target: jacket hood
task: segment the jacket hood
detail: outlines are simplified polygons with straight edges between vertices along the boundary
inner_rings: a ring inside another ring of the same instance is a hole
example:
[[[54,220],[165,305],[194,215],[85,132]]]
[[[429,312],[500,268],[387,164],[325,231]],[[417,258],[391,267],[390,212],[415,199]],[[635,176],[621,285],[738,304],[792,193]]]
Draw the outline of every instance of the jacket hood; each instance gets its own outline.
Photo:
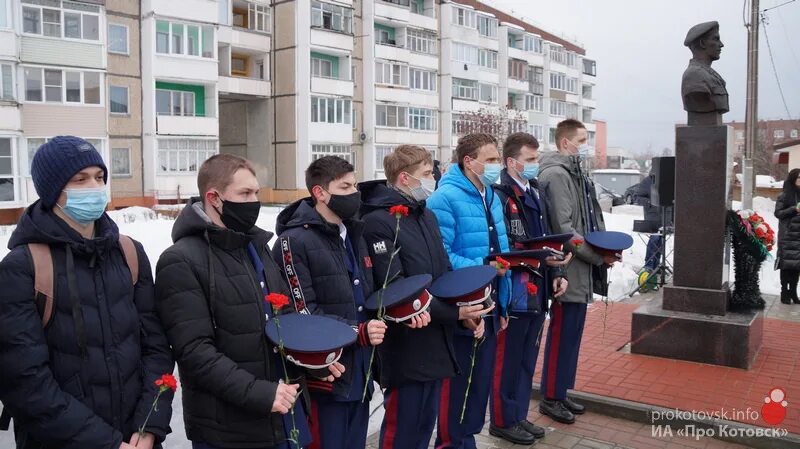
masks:
[[[201,236],[213,241],[218,245],[226,249],[242,247],[252,241],[256,244],[268,243],[273,234],[255,226],[245,234],[217,226],[204,211],[202,201],[198,198],[192,198],[188,204],[184,207],[175,222],[172,229],[172,241],[177,242],[184,237],[193,236]]]
[[[39,199],[25,210],[10,238],[8,245],[9,249],[32,243],[70,245],[74,253],[88,255],[101,254],[108,248],[117,247],[119,233],[118,227],[110,217],[104,213],[95,223],[95,237],[91,239],[85,239],[50,209],[45,208]]]
[[[362,216],[376,209],[387,209],[396,205],[403,205],[408,207],[412,210],[421,209],[425,207],[425,201],[417,201],[404,195],[397,190],[389,186],[385,180],[374,180],[360,183],[358,187],[362,194],[362,201],[361,214]]]
[[[548,168],[560,166],[568,172],[577,174],[580,170],[579,159],[575,156],[564,155],[557,151],[547,152],[543,153],[540,162],[540,173]]]

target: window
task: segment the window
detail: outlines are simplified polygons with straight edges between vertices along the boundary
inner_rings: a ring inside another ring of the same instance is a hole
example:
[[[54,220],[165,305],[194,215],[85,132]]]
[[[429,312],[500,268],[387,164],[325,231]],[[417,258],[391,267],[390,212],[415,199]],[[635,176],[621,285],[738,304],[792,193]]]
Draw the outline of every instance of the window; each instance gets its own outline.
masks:
[[[596,61],[584,58],[583,61],[583,73],[587,75],[594,76],[596,76]]]
[[[409,0],[383,0],[384,2],[401,6],[409,6],[410,2]]]
[[[527,63],[526,61],[510,58],[508,64],[508,77],[514,79],[524,81],[528,81],[527,74]]]
[[[8,12],[8,8],[9,0],[0,0],[0,28],[5,28],[9,27]]]
[[[572,119],[580,120],[579,113],[579,105],[574,103],[566,103],[566,117]]]
[[[523,49],[524,47],[524,37],[520,35],[515,34],[509,31],[508,36],[508,46],[512,48]]]
[[[542,53],[543,51],[542,44],[542,40],[539,36],[529,35],[524,35],[524,50],[529,52],[536,53]]]
[[[163,89],[156,89],[156,109],[157,115],[186,116],[197,116],[196,107],[196,97],[195,92]]]
[[[567,58],[565,48],[551,44],[550,51],[550,57],[552,62],[563,64],[567,64],[566,63]]]
[[[58,70],[50,70],[44,69],[45,102],[62,102],[62,71]]]
[[[324,59],[312,56],[311,61],[312,76],[331,78],[333,77],[333,63],[330,59],[326,58]]]
[[[559,90],[566,90],[566,76],[564,73],[554,72],[550,72],[550,89]]]
[[[588,84],[584,84],[583,86],[582,84],[582,98],[591,100],[592,98],[593,90],[593,86]]]
[[[416,90],[430,91],[433,92],[437,91],[437,74],[435,71],[413,68],[409,69],[410,88]]]
[[[592,120],[593,110],[590,108],[586,108],[582,110],[582,121],[585,123],[592,123],[593,119]]]
[[[790,132],[790,137],[794,139],[798,138],[798,130],[796,129],[792,129]]]
[[[206,26],[188,25],[160,20],[156,22],[156,53],[166,54],[194,56],[201,56],[204,58],[214,58],[214,28],[211,26]]]
[[[13,77],[13,67],[9,64],[0,64],[0,100],[13,100],[15,97]],[[0,0],[0,6],[2,6],[2,0]]]
[[[349,145],[341,144],[312,144],[312,161],[319,159],[325,156],[337,156],[342,158],[355,165],[355,156]]]
[[[407,28],[406,33],[407,47],[410,51],[428,54],[437,54],[437,36],[435,33],[411,28]]]
[[[539,143],[543,142],[544,137],[544,125],[530,124],[528,126],[528,133],[532,135],[538,140],[541,142]]]
[[[347,8],[340,6],[312,0],[311,5],[311,17],[312,27],[316,27],[350,34],[352,33],[352,9]]]
[[[556,128],[552,127],[549,128],[548,138],[548,142],[555,144],[556,142],[555,133],[556,135]]]
[[[487,16],[481,15],[477,15],[477,27],[480,35],[482,36],[497,39],[497,34],[498,22],[495,18]]]
[[[452,83],[452,94],[454,98],[473,100],[478,100],[478,85],[477,81],[465,80],[466,79],[453,78]]]
[[[196,172],[201,164],[207,159],[217,154],[217,142],[213,140],[187,139],[158,139],[158,150],[159,168],[161,172],[170,173],[187,173]]]
[[[408,66],[397,63],[379,61],[375,63],[376,70],[375,77],[377,84],[391,85],[404,87],[408,87]]]
[[[736,140],[743,140],[744,138],[744,131],[736,131],[735,137],[736,135]]]
[[[43,100],[42,83],[42,69],[36,68],[25,68],[25,101],[35,101],[39,102]]]
[[[249,12],[248,16],[249,20],[248,28],[253,31],[266,32],[270,32],[270,9],[268,6],[251,3],[249,5]]]
[[[781,139],[785,137],[785,135],[784,130],[780,129],[776,130],[774,130],[773,135],[774,138],[777,139]]]
[[[36,34],[50,37],[89,40],[99,41],[99,18],[100,10],[98,6],[67,1],[53,0],[23,0],[23,33]],[[5,1],[0,0],[0,10],[5,8]]]
[[[128,41],[128,27],[124,25],[114,24],[109,24],[108,29],[108,50],[110,53],[129,54]]]
[[[111,157],[111,170],[112,176],[120,176],[125,177],[131,175],[130,152],[130,148],[112,148]]]
[[[109,87],[109,98],[110,104],[109,109],[112,114],[129,114],[129,108],[128,87],[124,86],[112,86]]]
[[[256,73],[257,77],[262,80],[266,79],[265,76],[266,72],[265,71],[265,65],[264,60],[259,59],[255,61]]]
[[[375,157],[376,177],[381,177],[385,178],[383,166],[383,161],[387,155],[393,152],[394,146],[390,144],[375,144]]]
[[[376,43],[380,45],[389,45],[396,46],[396,41],[394,38],[394,30],[387,29],[381,28],[376,27],[375,29]]]
[[[480,48],[478,53],[479,57],[479,66],[487,68],[493,70],[497,70],[497,58],[498,54],[496,51]]]
[[[478,65],[478,48],[473,46],[461,43],[455,42],[453,44],[453,59],[454,61]]]
[[[65,103],[101,104],[101,76],[99,72],[64,71],[57,69],[46,69],[26,67],[24,71],[25,79],[25,101],[32,102],[39,102],[44,101],[52,103]]]
[[[437,115],[437,111],[432,109],[410,107],[408,110],[409,118],[409,127],[414,130],[433,131],[437,131],[437,124],[438,120]]]
[[[39,147],[45,143],[48,139],[40,138],[27,138],[27,156],[28,160],[27,169],[28,169],[27,173],[30,174],[30,168],[35,154]]]
[[[567,79],[566,77],[566,89],[568,92],[577,94],[577,90],[578,82],[577,78],[568,77]]]
[[[496,85],[479,83],[479,101],[486,103],[496,104],[498,101],[498,86]]]
[[[529,66],[528,74],[529,76],[529,89],[530,93],[537,95],[544,95],[543,67]]]
[[[476,14],[474,10],[456,7],[453,9],[452,23],[458,25],[473,29],[476,28]]]
[[[84,95],[84,103],[89,104],[100,104],[100,73],[96,72],[85,72],[83,76],[84,80],[84,87],[83,91]]]
[[[239,54],[231,54],[231,74],[236,76],[249,77],[249,57]]]
[[[82,90],[81,89],[81,72],[65,72],[66,90],[66,101],[72,103],[80,103],[81,101]]]
[[[556,100],[550,100],[550,114],[557,117],[566,117],[566,103],[562,101]]]
[[[570,67],[577,67],[578,59],[577,54],[573,52],[567,52],[566,55],[566,64]]]
[[[0,138],[0,202],[9,202],[15,200],[14,175],[14,165],[11,138]],[[4,6],[0,0],[0,7]]]
[[[378,104],[376,107],[376,126],[400,128],[404,128],[408,127],[407,122],[407,107],[385,104]]]
[[[343,98],[317,97],[311,96],[311,121],[318,123],[347,124],[351,124],[352,117],[351,106],[351,100]]]
[[[544,105],[543,96],[539,95],[535,95],[527,94],[525,97],[525,109],[534,111],[539,112],[544,112]]]

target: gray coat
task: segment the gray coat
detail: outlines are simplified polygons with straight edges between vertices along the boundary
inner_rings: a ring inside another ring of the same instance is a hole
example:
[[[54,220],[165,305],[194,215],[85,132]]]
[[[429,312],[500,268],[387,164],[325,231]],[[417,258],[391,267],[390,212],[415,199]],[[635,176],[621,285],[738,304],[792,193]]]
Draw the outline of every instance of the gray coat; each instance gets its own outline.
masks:
[[[590,221],[587,204],[589,198],[583,193],[585,185],[589,188],[592,208],[594,209],[597,221],[597,230],[606,230],[600,206],[597,200],[593,182],[584,175],[576,157],[563,155],[556,152],[549,152],[542,155],[540,166],[539,182],[547,205],[551,230],[554,234],[563,233],[573,233],[573,239],[583,239],[588,230]],[[600,268],[603,264],[603,258],[586,243],[577,251],[570,241],[564,248],[575,253],[575,257],[566,270],[569,281],[569,289],[559,300],[563,302],[578,303],[590,303],[593,297],[593,285],[598,273],[605,272],[603,268],[593,270],[593,266]]]

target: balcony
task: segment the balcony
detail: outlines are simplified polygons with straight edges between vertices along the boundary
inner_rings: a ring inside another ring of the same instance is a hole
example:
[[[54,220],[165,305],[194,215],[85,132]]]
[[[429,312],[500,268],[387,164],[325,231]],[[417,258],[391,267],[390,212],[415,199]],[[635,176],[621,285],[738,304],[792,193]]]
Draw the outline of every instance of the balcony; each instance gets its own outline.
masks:
[[[509,58],[519,59],[525,61],[526,61],[528,57],[528,53],[521,49],[509,46],[508,50],[508,54]]]
[[[185,116],[179,116],[159,115],[157,118],[157,134],[161,135],[218,136],[219,130],[218,119],[211,117]]]
[[[0,122],[4,130],[18,130],[22,128],[21,113],[19,108],[15,103],[11,102],[0,101]]]
[[[256,32],[241,28],[236,28],[220,27],[218,37],[220,43],[229,44],[234,47],[249,49],[257,51],[269,52],[271,45],[271,39],[269,35],[264,33]]]
[[[216,1],[202,0],[162,1],[150,0],[146,0],[142,2],[141,13],[143,18],[153,15],[164,17],[179,17],[183,20],[194,22],[216,23],[219,18],[219,6]]]
[[[529,92],[529,84],[527,80],[523,80],[511,78],[508,78],[507,83],[508,81],[508,89],[512,91],[523,92]]]
[[[375,58],[395,61],[410,62],[411,54],[410,50],[404,48],[403,42],[387,41],[383,42],[376,42],[375,51]]]
[[[312,76],[311,81],[311,92],[329,95],[352,97],[354,93],[354,85],[351,80],[328,77]]]
[[[411,17],[411,13],[408,0],[396,0],[392,1],[380,0],[375,2],[375,16],[386,18],[394,22],[408,23]]]
[[[596,61],[584,58],[583,61],[583,74],[585,75],[592,76],[596,76]]]
[[[334,48],[351,52],[353,51],[353,35],[333,30],[329,30],[321,27],[312,27],[310,41],[312,47],[323,48]]]
[[[246,95],[260,97],[269,97],[271,92],[270,82],[265,80],[230,76],[220,76],[218,86],[220,94],[231,94]]]

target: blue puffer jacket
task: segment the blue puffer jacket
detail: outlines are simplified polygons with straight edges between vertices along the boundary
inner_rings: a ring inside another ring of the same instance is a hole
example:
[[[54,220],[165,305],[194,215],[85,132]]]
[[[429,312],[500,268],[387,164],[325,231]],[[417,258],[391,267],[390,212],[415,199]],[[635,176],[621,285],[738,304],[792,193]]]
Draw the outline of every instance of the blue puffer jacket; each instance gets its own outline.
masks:
[[[489,233],[483,200],[480,193],[457,165],[453,165],[441,179],[439,186],[427,202],[428,208],[433,211],[437,218],[445,247],[454,270],[470,266],[487,264],[485,258],[491,252],[499,252],[490,250]],[[498,234],[501,252],[509,251],[509,247],[501,202],[492,189],[486,189],[487,202],[490,206],[493,221]],[[507,307],[509,302],[511,289],[510,271],[498,284],[498,306],[501,316],[507,316]]]

